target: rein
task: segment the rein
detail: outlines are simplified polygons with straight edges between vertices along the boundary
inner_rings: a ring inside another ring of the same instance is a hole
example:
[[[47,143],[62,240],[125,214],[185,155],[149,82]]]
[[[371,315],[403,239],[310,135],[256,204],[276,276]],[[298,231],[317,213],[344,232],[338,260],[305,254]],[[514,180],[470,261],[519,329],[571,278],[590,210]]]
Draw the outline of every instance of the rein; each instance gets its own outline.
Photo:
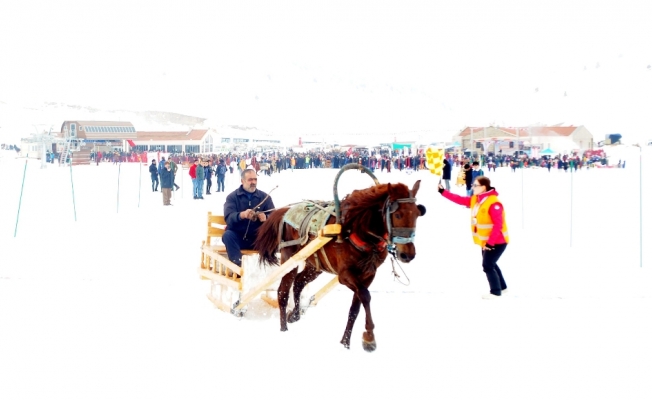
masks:
[[[367,233],[377,238],[382,241],[378,244],[378,248],[381,242],[384,248],[387,248],[388,252],[391,256],[390,260],[392,265],[392,273],[396,281],[405,286],[410,286],[410,280],[403,268],[400,261],[396,258],[396,249],[395,245],[390,244],[386,234],[385,237],[381,237],[371,232],[367,231]],[[407,279],[407,283],[401,282],[401,276],[396,271],[395,261],[398,266]],[[355,243],[352,244],[357,247]]]
[[[410,280],[409,278],[403,269],[400,262],[395,256],[395,252],[390,252],[391,256],[393,257],[389,260],[391,260],[392,268],[392,274],[394,275],[394,279],[404,286],[409,286],[410,284]],[[407,278],[407,283],[405,283],[401,281],[401,277],[396,271],[394,260],[397,263],[402,273],[405,274],[406,280]]]

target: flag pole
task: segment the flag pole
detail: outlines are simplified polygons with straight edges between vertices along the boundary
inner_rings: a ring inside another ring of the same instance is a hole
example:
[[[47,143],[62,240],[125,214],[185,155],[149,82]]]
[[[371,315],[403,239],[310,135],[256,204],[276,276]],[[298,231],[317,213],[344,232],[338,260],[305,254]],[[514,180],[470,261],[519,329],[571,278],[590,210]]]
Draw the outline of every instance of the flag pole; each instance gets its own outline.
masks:
[[[121,163],[120,161],[119,165],[119,169],[117,185],[117,207],[116,211],[118,214],[119,210],[119,197],[120,181]]]
[[[522,166],[520,159],[520,153],[519,155],[520,150],[519,133],[519,127],[515,128],[516,132],[517,141],[516,142],[516,153],[517,155],[515,161],[520,168],[521,169],[522,185],[522,194],[521,198],[522,202],[521,201],[522,208],[521,206],[522,213],[521,214],[522,229],[524,229],[524,174],[524,163]]]
[[[72,158],[71,156],[70,165],[70,172],[71,184],[72,194],[73,206],[74,216],[74,220],[77,221],[76,214],[76,207],[74,190],[74,186],[72,170]]]
[[[140,162],[138,162],[139,168],[139,176],[138,195],[138,209],[140,206],[141,197],[142,183],[142,166],[143,168],[142,161]]]
[[[572,247],[573,240],[573,172],[571,167],[571,183],[570,192],[571,190],[570,197],[570,247]]]
[[[15,238],[17,234],[17,230],[19,219],[20,212],[22,201],[23,192],[27,166],[28,160],[26,157],[25,162],[24,171],[23,176],[19,201],[17,215],[14,234],[14,238]]]
[[[524,199],[524,175],[525,163],[523,162],[521,167],[522,173],[522,199]],[[527,130],[527,135],[530,141],[532,140],[532,136],[531,129],[528,125]],[[523,200],[522,207],[522,228],[524,228],[524,202]],[[530,157],[532,152],[531,147],[530,149]],[[520,152],[520,142],[518,146]],[[529,162],[528,164],[528,168],[530,166]]]

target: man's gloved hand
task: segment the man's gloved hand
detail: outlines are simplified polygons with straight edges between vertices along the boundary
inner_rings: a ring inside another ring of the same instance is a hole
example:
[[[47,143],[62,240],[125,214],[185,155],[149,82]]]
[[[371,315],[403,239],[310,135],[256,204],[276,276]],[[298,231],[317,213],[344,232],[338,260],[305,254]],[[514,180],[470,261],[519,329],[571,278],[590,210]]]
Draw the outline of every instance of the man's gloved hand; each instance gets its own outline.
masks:
[[[247,209],[247,210],[241,212],[240,215],[241,220],[248,219],[254,221],[258,219],[258,217],[255,211],[251,209]]]

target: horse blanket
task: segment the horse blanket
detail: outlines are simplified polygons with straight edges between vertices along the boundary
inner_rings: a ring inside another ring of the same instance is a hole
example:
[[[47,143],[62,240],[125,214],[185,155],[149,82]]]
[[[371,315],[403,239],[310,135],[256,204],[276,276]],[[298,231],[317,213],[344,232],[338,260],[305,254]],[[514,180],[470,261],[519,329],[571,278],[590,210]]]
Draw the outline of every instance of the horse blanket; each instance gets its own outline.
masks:
[[[308,240],[309,235],[316,236],[326,223],[331,216],[335,216],[334,209],[335,209],[334,202],[316,201],[304,201],[295,205],[291,206],[284,216],[283,221],[298,231],[301,239],[288,242],[282,242],[279,247],[281,248],[298,244],[304,245]]]

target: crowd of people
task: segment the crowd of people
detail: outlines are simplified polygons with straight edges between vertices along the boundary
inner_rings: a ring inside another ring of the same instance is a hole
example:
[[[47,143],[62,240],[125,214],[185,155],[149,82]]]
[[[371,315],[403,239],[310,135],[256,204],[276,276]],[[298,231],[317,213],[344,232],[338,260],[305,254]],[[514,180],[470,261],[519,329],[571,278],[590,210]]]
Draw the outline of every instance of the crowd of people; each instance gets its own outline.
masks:
[[[303,153],[278,154],[274,152],[258,154],[253,152],[217,154],[168,154],[168,160],[175,175],[180,165],[190,170],[191,177],[197,186],[193,187],[194,198],[203,199],[205,195],[210,195],[215,177],[218,192],[224,192],[224,181],[227,174],[242,173],[248,166],[260,173],[269,175],[287,170],[321,168],[339,168],[348,163],[358,163],[373,171],[388,172],[395,170],[412,172],[413,171],[427,169],[425,154],[406,155],[398,153],[392,155],[388,152],[381,153],[357,152],[329,152],[312,151]],[[525,155],[496,155],[492,154],[476,156],[467,154],[449,153],[445,157],[444,178],[446,189],[450,189],[449,183],[451,170],[454,166],[467,173],[465,178],[458,177],[457,185],[466,185],[468,193],[472,192],[470,184],[485,171],[494,171],[498,168],[508,167],[515,171],[522,168],[544,168],[568,171],[591,167],[597,164],[606,164],[606,158],[589,157],[576,154],[553,157],[548,156],[532,157]],[[164,156],[152,163],[161,162],[158,166],[150,167],[154,192],[157,188],[156,177],[160,174],[166,160]],[[135,157],[141,158],[145,155],[127,154],[125,159],[129,161]],[[617,166],[624,168],[625,163],[619,161]],[[115,157],[111,160],[119,160]]]
[[[20,152],[20,148],[18,146],[10,144],[0,144],[0,150],[13,150],[17,152],[18,153]]]
[[[490,155],[483,157],[484,164],[486,164],[487,168],[495,170],[496,167],[509,167],[513,170],[520,168],[527,168],[531,167],[552,169],[550,168],[561,169],[567,171],[569,168],[575,170],[600,166],[608,166],[608,160],[604,154],[600,155],[591,155],[587,153],[583,155],[575,153],[568,155],[559,155],[554,157],[545,155],[538,157],[531,157],[527,155],[514,156]],[[617,167],[624,167],[620,160]]]
[[[237,170],[241,171],[248,165],[268,175],[285,170],[320,168],[339,168],[348,163],[358,163],[371,169],[390,172],[391,170],[408,171],[427,169],[426,160],[424,152],[406,154],[399,152],[358,150],[350,151],[323,151],[313,150],[299,153],[290,151],[287,155],[276,152],[267,152],[259,153],[251,151],[247,152],[214,154],[174,153],[168,155],[170,161],[188,168],[197,159],[205,160],[212,169],[209,176],[222,176],[216,172],[221,161],[231,174]],[[469,153],[449,152],[445,157],[452,166],[462,167],[475,161],[479,163],[480,167],[489,171],[494,171],[498,168],[507,167],[515,171],[521,168],[540,168],[575,171],[585,168],[609,166],[609,161],[604,153],[586,152],[582,154],[574,153],[567,155],[547,156],[530,156],[524,153],[508,155],[499,154],[475,155]],[[91,161],[98,165],[102,162],[109,162],[115,164],[126,162],[148,163],[148,152],[93,151],[90,155]],[[58,154],[48,152],[48,163],[58,159]],[[620,159],[613,167],[624,168],[626,162]],[[12,145],[2,145],[6,148],[18,149]],[[162,158],[159,152],[158,159]]]

